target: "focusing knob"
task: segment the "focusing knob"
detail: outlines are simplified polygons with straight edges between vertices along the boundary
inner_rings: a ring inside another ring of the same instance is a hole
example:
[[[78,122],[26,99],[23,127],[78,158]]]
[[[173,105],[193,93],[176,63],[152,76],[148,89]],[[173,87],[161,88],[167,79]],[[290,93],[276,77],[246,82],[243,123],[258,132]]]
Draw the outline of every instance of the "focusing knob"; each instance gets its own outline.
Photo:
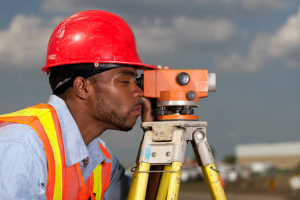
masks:
[[[187,73],[183,72],[179,74],[178,73],[177,80],[178,84],[184,86],[182,85],[187,85],[189,83],[190,79],[189,75]]]
[[[192,100],[194,100],[196,97],[196,93],[193,91],[189,91],[189,93],[188,91],[186,95],[187,99]]]

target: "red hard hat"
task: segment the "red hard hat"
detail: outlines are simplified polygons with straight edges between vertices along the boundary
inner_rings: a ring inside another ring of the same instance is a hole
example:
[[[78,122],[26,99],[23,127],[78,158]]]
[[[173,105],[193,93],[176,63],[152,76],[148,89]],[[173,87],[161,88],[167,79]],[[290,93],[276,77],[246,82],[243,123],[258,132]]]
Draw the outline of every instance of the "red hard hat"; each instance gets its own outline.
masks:
[[[120,17],[110,12],[94,10],[86,11],[80,12],[69,17],[60,23],[53,33],[49,41],[47,52],[46,66],[42,68],[43,72],[49,72],[51,67],[68,64],[85,63],[106,63],[125,64],[137,66],[141,69],[157,69],[157,66],[145,64],[140,60],[137,50],[134,34],[128,24]]]

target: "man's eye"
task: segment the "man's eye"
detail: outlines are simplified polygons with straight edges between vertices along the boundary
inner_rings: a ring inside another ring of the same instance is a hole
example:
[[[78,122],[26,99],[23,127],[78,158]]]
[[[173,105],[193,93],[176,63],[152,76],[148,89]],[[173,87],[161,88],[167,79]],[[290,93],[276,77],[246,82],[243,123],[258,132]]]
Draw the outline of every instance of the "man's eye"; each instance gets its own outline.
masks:
[[[131,83],[128,81],[120,81],[127,84]]]

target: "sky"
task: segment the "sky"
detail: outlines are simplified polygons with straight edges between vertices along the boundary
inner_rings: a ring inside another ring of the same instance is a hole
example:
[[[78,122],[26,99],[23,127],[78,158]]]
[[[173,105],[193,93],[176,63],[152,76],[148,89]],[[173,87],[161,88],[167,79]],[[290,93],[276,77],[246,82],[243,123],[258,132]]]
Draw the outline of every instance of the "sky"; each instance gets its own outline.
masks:
[[[1,0],[0,5],[0,113],[12,112],[41,102],[46,103],[51,93],[47,75],[42,73],[41,68],[45,65],[45,61],[48,41],[55,27],[65,18],[80,11],[93,9],[110,11],[122,17],[132,28],[135,34],[141,59],[144,63],[156,65],[167,65],[174,69],[207,69],[211,73],[216,73],[217,79],[217,91],[209,94],[207,98],[200,100],[200,107],[195,110],[200,120],[208,122],[207,135],[209,143],[215,150],[217,160],[221,160],[224,156],[234,154],[236,144],[246,144],[272,142],[283,142],[300,141],[299,126],[300,112],[300,2],[296,0],[152,0],[145,1],[133,0],[84,0]],[[108,145],[114,154],[124,163],[130,163],[134,162],[143,133],[140,127],[140,118],[131,132],[108,131],[104,132],[101,137]],[[193,157],[190,146],[186,157]]]

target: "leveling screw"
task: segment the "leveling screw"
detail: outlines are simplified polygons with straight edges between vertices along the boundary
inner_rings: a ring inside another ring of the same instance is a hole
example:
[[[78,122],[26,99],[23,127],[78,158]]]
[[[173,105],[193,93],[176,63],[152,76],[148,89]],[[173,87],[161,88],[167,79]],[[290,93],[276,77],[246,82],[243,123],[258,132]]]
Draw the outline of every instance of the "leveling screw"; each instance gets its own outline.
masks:
[[[172,154],[169,152],[170,151],[166,152],[166,156],[168,157]]]
[[[205,139],[204,138],[204,133],[202,131],[198,130],[197,130],[194,132],[196,139],[201,140]]]
[[[198,138],[196,139],[200,139],[199,140],[203,138],[203,135],[201,133],[197,133],[196,137]]]
[[[154,151],[152,154],[152,157],[156,157],[157,155],[156,151],[155,153]]]

